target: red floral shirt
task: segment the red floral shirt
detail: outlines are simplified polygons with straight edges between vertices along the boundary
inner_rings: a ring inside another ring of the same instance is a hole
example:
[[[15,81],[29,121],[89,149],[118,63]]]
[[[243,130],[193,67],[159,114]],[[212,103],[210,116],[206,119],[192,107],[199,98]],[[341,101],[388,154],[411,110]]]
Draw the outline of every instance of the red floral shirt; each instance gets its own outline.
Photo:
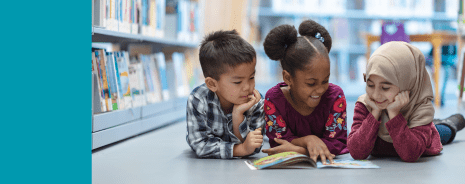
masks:
[[[316,135],[325,143],[331,153],[336,155],[348,153],[347,144],[347,129],[346,120],[347,116],[346,111],[346,101],[342,89],[338,86],[330,83],[327,91],[322,96],[319,104],[309,116],[303,116],[297,112],[286,99],[281,89],[282,86],[288,86],[284,83],[279,83],[279,84],[270,89],[265,96],[264,106],[266,126],[266,134],[270,142],[270,147],[274,147],[279,145],[274,140],[274,138],[278,138],[286,140],[289,142],[296,138],[303,137],[309,135]]]

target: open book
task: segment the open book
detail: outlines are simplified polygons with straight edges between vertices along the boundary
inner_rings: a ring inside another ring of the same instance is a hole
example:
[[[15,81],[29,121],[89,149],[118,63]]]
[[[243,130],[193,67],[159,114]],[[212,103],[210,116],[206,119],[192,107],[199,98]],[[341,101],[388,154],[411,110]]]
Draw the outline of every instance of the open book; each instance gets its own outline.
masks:
[[[329,164],[324,165],[320,162],[315,162],[309,157],[305,155],[295,152],[284,152],[268,156],[256,160],[250,161],[244,161],[251,170],[264,169],[287,168],[323,168],[327,167],[338,168],[378,168],[380,167],[367,160],[334,160],[334,164]]]

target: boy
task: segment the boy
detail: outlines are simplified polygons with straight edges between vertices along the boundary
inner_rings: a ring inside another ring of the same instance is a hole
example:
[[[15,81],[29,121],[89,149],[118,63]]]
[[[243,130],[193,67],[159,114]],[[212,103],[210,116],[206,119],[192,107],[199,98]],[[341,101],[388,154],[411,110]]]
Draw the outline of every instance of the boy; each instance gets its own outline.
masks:
[[[198,157],[220,158],[225,159],[251,155],[259,152],[261,148],[263,140],[263,135],[260,127],[265,123],[263,111],[263,106],[264,102],[259,92],[255,89],[255,83],[254,79],[256,62],[256,54],[254,48],[237,34],[236,30],[230,31],[217,31],[206,36],[201,44],[199,58],[205,79],[205,84],[200,85],[192,91],[188,99],[187,106],[187,132],[186,141]]]

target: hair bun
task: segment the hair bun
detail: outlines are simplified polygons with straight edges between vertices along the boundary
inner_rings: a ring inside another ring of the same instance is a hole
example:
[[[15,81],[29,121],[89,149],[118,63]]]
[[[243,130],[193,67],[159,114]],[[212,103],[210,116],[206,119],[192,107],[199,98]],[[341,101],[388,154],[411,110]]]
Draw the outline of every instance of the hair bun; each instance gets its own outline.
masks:
[[[322,42],[329,52],[331,48],[332,42],[331,36],[330,35],[326,29],[323,26],[316,22],[312,20],[306,20],[301,23],[299,27],[299,34],[303,36],[308,36],[315,37],[319,32],[324,41],[325,42]]]
[[[282,59],[285,55],[285,52],[287,48],[288,47],[292,44],[296,42],[297,42],[297,31],[294,26],[288,25],[281,25],[271,30],[266,37],[264,43],[264,48],[265,52],[270,59],[274,60],[278,60]]]

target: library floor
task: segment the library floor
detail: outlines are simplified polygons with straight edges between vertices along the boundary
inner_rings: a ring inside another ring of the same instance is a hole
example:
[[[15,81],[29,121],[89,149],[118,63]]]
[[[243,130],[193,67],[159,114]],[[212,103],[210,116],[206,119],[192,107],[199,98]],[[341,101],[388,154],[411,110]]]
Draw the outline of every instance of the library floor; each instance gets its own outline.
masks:
[[[452,143],[444,146],[444,150],[439,156],[421,157],[416,163],[406,163],[397,158],[386,158],[368,157],[372,162],[381,167],[380,169],[295,169],[251,170],[244,164],[245,159],[220,160],[216,159],[198,159],[187,144],[185,139],[186,131],[186,121],[181,121],[166,127],[140,135],[92,152],[92,184],[139,183],[278,183],[390,183],[465,183],[465,130],[460,131]],[[443,118],[458,112],[465,114],[465,110],[457,108],[457,99],[452,95],[446,96],[445,107],[437,108],[434,117]],[[355,98],[348,98],[348,126],[351,127]],[[351,159],[350,154],[336,156],[336,159]],[[266,156],[263,152],[247,159],[255,159]],[[265,141],[264,148],[269,148],[269,144]]]

